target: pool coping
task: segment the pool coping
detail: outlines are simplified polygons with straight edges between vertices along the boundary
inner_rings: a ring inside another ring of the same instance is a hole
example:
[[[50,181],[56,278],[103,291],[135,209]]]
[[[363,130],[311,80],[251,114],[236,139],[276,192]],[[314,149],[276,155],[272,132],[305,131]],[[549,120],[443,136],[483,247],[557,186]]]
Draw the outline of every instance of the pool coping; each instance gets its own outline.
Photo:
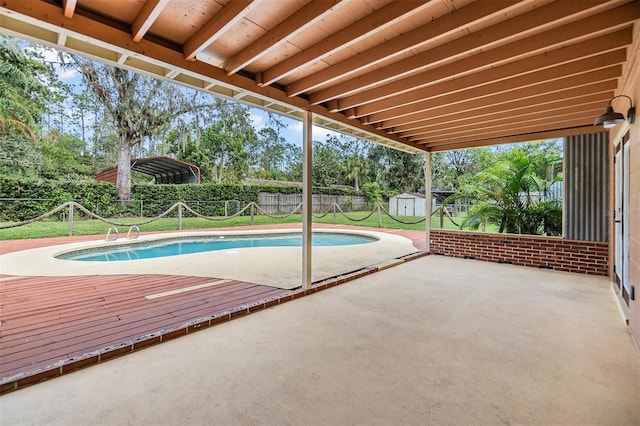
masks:
[[[287,260],[301,257],[301,247],[271,247],[267,248],[253,247],[238,249],[213,251],[180,255],[181,260],[167,261],[172,258],[179,257],[140,259],[134,261],[84,262],[56,258],[61,254],[83,250],[105,247],[105,240],[92,240],[32,248],[1,254],[0,260],[5,265],[2,269],[2,274],[16,276],[32,276],[33,256],[39,256],[38,276],[73,276],[139,274],[155,274],[220,278],[228,278],[291,290],[300,286],[299,263]],[[319,233],[342,233],[369,236],[378,240],[361,246],[356,252],[348,246],[319,246],[314,248],[312,279],[318,281],[324,278],[346,273],[354,269],[378,264],[418,250],[410,238],[380,230],[327,227],[313,230]],[[299,233],[297,229],[278,228],[241,230],[234,229],[187,231],[146,234],[139,240],[124,240],[106,243],[110,248],[132,243],[136,244],[167,239],[220,236],[257,236]],[[252,268],[246,268],[246,257],[238,256],[240,252],[251,257]],[[215,260],[216,268],[210,268]]]

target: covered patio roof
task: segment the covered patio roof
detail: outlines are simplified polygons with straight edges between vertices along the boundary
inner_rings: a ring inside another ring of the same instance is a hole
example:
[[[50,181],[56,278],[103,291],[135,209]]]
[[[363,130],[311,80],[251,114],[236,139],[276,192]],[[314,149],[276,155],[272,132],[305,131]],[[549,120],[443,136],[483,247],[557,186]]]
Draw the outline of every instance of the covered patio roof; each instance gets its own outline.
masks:
[[[180,0],[5,0],[0,7],[0,30],[94,58],[300,119],[306,111],[312,112],[315,124],[411,152],[436,151],[599,132],[592,124],[614,94],[628,61],[634,23],[640,18],[640,2],[623,0],[574,2],[537,0],[507,1],[437,0],[430,1],[266,0],[202,1]]]

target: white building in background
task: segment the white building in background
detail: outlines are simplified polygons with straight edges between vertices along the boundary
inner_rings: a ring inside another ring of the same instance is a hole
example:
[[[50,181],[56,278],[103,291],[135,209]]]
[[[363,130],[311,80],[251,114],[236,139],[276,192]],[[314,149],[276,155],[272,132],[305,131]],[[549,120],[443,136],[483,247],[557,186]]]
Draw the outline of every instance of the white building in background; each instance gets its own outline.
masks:
[[[389,201],[389,211],[391,215],[404,216],[416,216],[425,217],[425,195],[421,193],[411,192],[406,192],[390,198]],[[432,208],[435,208],[435,199],[432,204]]]

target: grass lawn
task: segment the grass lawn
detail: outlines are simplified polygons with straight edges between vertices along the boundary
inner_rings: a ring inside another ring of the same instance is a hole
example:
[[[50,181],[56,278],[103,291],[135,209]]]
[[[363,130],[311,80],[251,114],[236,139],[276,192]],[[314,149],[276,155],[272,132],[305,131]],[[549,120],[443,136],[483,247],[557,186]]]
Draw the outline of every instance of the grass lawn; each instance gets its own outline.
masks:
[[[23,239],[29,239],[64,236],[68,235],[68,221],[43,221],[14,228],[0,229],[0,240]],[[251,218],[247,216],[241,216],[230,219],[214,221],[200,218],[184,217],[182,221],[183,229],[221,228],[235,226],[246,226],[251,224]],[[86,220],[80,219],[73,222],[73,235],[105,235],[110,225],[98,220]],[[172,218],[163,218],[147,224],[139,226],[141,232],[178,230],[178,218]],[[382,228],[396,229],[425,230],[424,222],[409,225],[396,222],[383,213],[381,219]],[[352,221],[340,214],[336,214],[336,223],[345,225],[375,227],[379,226],[377,213],[362,221]],[[283,219],[275,219],[261,215],[255,215],[254,220],[255,225],[279,223],[292,223],[301,222],[301,215],[293,215]],[[134,217],[123,219],[113,219],[114,222],[127,224],[145,222],[147,218]],[[314,223],[333,223],[333,215],[329,214],[322,218],[314,218]],[[346,214],[352,219],[363,219],[369,212],[352,212]],[[444,223],[444,229],[459,229],[446,217]],[[431,224],[432,228],[440,228],[440,222],[438,217],[432,217]],[[420,218],[399,216],[398,219],[407,222],[414,222]],[[125,235],[129,227],[126,225],[116,226],[121,235]],[[2,222],[0,227],[8,225],[11,222]]]

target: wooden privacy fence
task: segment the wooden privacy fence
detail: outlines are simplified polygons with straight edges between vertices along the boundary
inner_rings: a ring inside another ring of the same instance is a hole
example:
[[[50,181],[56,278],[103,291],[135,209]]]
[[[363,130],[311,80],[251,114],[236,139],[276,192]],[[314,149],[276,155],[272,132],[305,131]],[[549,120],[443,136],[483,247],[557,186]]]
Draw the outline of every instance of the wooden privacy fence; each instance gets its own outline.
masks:
[[[362,211],[367,210],[367,202],[366,197],[360,196],[330,195],[324,194],[312,194],[312,209],[313,213],[322,213],[327,211],[332,205],[337,204],[342,210],[349,211]],[[262,210],[269,214],[282,214],[290,212],[296,208],[302,201],[302,194],[260,193],[258,197],[258,204]]]

